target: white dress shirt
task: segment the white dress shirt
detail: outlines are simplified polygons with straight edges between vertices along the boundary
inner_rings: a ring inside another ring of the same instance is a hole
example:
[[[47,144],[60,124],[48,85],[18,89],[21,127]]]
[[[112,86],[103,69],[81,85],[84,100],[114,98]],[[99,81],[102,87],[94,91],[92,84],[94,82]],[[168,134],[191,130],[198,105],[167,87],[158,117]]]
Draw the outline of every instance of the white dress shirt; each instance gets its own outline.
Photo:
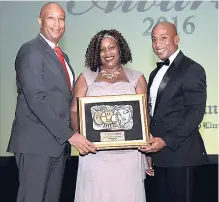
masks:
[[[65,64],[70,78],[71,88],[73,84],[73,75],[71,70],[68,64],[64,58],[65,62]],[[47,39],[40,33],[40,34],[52,49],[54,49],[56,45],[52,42]],[[58,44],[57,45],[58,47]]]
[[[150,88],[150,100],[149,98],[150,103],[149,103],[151,107],[150,112],[150,116],[153,116],[154,112],[155,106],[157,95],[158,89],[163,78],[166,72],[171,64],[178,54],[180,50],[177,50],[176,52],[169,57],[170,62],[169,66],[165,65],[161,67],[161,68],[157,73],[153,80],[152,84]]]

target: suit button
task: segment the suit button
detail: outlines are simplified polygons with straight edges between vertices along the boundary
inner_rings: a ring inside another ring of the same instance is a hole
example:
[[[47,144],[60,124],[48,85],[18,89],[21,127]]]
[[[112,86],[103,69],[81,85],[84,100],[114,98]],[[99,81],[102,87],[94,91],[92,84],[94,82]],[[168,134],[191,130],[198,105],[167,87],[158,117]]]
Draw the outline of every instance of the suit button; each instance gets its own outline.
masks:
[[[152,122],[152,125],[155,126],[156,124],[156,122]]]
[[[59,135],[55,133],[54,136],[56,139],[59,138]]]

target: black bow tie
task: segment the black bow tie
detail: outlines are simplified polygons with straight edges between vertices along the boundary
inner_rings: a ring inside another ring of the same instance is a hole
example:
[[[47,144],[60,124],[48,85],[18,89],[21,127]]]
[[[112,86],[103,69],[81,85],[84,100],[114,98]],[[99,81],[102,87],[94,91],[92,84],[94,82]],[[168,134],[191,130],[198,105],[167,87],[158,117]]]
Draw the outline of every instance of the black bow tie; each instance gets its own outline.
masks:
[[[164,65],[169,66],[170,62],[170,61],[171,60],[167,59],[161,62],[157,62],[157,68],[159,68],[159,69]]]

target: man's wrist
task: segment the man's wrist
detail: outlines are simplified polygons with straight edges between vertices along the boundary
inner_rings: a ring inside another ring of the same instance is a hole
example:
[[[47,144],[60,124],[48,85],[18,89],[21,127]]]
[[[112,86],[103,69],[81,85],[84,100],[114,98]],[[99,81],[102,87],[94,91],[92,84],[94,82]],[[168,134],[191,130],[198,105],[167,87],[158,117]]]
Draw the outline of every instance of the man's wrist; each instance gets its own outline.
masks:
[[[77,133],[79,130],[78,128],[77,128],[73,130],[73,134]]]

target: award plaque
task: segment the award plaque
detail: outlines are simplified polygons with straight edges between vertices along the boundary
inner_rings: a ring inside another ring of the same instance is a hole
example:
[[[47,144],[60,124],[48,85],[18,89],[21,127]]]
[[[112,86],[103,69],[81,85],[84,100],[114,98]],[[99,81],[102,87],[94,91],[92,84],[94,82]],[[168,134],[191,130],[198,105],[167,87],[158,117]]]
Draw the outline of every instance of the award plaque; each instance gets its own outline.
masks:
[[[148,120],[146,98],[145,94],[135,94],[133,95],[121,95],[109,96],[87,97],[82,97],[78,98],[78,104],[79,122],[80,134],[85,136],[88,140],[92,142],[96,145],[101,149],[136,148],[140,146],[146,145],[149,138]]]

